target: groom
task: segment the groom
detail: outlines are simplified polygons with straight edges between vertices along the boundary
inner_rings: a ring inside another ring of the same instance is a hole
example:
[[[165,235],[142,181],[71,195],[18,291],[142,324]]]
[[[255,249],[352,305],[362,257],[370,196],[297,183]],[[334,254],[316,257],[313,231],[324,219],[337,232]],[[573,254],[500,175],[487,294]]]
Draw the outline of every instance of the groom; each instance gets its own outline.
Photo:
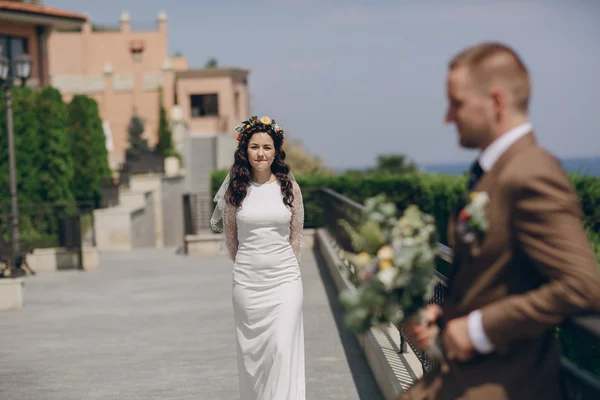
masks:
[[[600,311],[600,280],[595,259],[582,225],[580,206],[576,193],[557,160],[536,144],[532,126],[528,120],[530,80],[526,67],[513,50],[499,43],[483,43],[462,51],[450,62],[447,83],[448,109],[445,121],[456,124],[461,147],[481,150],[472,168],[467,189],[475,195],[485,192],[490,199],[486,215],[488,229],[470,233],[481,234],[479,241],[472,241],[467,228],[468,216],[464,212],[450,222],[450,234],[454,258],[447,296],[442,308],[429,306],[429,322],[440,321],[442,341],[449,364],[448,372],[437,370],[423,377],[400,399],[480,399],[489,400],[512,399],[559,399],[559,349],[553,329],[566,318],[584,311]],[[424,325],[404,325],[408,337],[422,349],[429,341],[429,332]]]

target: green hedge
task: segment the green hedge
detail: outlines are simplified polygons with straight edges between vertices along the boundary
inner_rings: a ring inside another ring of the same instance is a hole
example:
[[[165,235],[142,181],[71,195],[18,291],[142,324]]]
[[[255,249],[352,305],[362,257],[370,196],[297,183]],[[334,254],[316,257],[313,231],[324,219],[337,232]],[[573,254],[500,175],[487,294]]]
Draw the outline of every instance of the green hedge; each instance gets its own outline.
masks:
[[[465,176],[449,176],[433,174],[409,174],[405,175],[340,175],[334,176],[312,175],[299,175],[295,177],[302,189],[305,208],[305,226],[311,228],[323,226],[321,200],[317,194],[321,187],[328,187],[345,196],[358,202],[362,202],[367,198],[380,193],[386,193],[397,205],[399,209],[403,209],[411,203],[418,204],[424,211],[433,215],[436,219],[442,242],[446,243],[447,222],[455,206],[464,192],[466,181]],[[571,175],[570,178],[581,200],[585,223],[591,236],[600,236],[600,178],[587,176]],[[214,196],[228,171],[220,170],[214,172],[212,176],[212,187]]]

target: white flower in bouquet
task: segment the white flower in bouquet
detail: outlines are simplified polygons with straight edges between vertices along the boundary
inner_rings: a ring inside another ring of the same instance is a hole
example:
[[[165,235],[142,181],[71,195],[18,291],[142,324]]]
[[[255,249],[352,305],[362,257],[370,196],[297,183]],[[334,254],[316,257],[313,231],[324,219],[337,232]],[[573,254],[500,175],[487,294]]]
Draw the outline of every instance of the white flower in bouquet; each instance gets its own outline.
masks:
[[[428,303],[431,298],[435,284],[435,259],[437,252],[435,241],[436,230],[433,217],[421,212],[417,206],[410,205],[398,220],[395,215],[395,205],[385,202],[385,196],[381,195],[365,201],[366,219],[372,225],[369,234],[376,231],[378,237],[387,240],[374,252],[372,248],[366,255],[363,251],[360,256],[348,255],[351,262],[360,261],[359,278],[355,280],[356,290],[341,293],[340,300],[346,312],[344,318],[346,327],[353,332],[363,332],[373,326],[390,323],[397,324],[408,318],[414,318]],[[357,235],[365,231],[364,224],[356,230],[348,231]],[[361,243],[361,239],[354,237],[353,242]],[[372,222],[377,222],[378,229],[373,228]]]
[[[383,285],[386,291],[391,291],[396,287],[395,283],[395,279],[398,272],[395,268],[386,268],[381,270],[376,274],[377,278]]]

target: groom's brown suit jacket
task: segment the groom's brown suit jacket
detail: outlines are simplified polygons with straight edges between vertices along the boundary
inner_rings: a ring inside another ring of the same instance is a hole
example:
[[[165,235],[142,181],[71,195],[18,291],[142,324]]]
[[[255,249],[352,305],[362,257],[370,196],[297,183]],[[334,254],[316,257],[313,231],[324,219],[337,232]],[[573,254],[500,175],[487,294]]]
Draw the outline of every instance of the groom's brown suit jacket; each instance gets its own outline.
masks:
[[[553,328],[567,317],[585,310],[600,311],[600,280],[594,255],[582,225],[580,204],[576,193],[558,161],[535,143],[534,134],[529,133],[513,144],[481,179],[473,190],[487,192],[490,199],[488,214],[489,227],[479,254],[475,255],[454,228],[455,218],[450,224],[451,243],[454,249],[454,260],[447,297],[443,309],[445,322],[481,308],[484,331],[496,350],[487,355],[477,354],[469,363],[451,362],[449,373],[436,371],[423,377],[403,398],[419,400],[430,399],[474,399],[493,400],[516,399],[531,400],[536,399],[551,400],[560,398],[558,373],[559,369],[559,349]]]

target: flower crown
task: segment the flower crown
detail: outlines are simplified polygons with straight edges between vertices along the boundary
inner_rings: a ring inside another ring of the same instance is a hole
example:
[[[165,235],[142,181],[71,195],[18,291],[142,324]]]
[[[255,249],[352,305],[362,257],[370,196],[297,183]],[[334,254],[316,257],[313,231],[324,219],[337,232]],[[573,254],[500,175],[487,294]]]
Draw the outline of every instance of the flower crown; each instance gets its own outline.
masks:
[[[241,140],[242,136],[246,134],[253,128],[257,126],[263,126],[267,129],[271,130],[279,137],[283,140],[285,137],[284,131],[274,120],[267,116],[264,116],[259,119],[257,116],[252,116],[247,120],[242,122],[242,125],[235,128],[235,130],[238,134],[237,135],[237,141]]]

